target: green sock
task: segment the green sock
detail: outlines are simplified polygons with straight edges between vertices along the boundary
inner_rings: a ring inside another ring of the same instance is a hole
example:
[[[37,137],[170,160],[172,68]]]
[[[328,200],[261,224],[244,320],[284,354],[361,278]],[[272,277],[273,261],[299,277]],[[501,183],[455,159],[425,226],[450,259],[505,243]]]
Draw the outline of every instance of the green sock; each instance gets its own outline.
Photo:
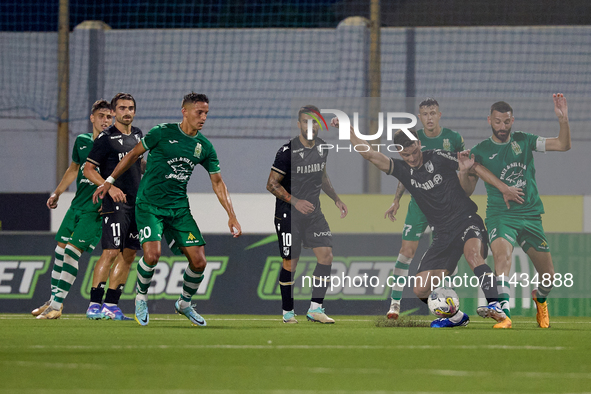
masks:
[[[183,276],[183,288],[181,298],[181,300],[189,303],[192,297],[198,290],[199,286],[203,279],[203,271],[193,271],[188,265]]]
[[[149,289],[156,265],[152,266],[145,263],[143,257],[139,261],[137,267],[137,275],[136,290],[138,294],[143,294],[143,295],[147,294],[148,290]]]
[[[404,287],[403,284],[406,284],[406,278],[408,275],[409,267],[412,259],[405,256],[399,253],[395,266],[393,276],[393,283],[391,295],[391,299],[400,301],[401,300]]]
[[[75,281],[78,271],[78,261],[82,253],[73,246],[68,244],[65,249],[62,270],[55,294],[51,303],[52,308],[56,309],[60,309],[64,300],[67,296],[71,287]]]

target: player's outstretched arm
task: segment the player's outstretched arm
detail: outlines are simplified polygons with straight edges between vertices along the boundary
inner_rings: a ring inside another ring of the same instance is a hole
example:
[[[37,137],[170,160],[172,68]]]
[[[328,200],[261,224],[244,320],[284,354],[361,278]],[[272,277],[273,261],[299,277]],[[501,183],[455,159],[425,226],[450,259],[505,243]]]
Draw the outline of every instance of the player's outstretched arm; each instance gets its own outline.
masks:
[[[323,172],[322,185],[322,189],[335,203],[340,212],[340,217],[345,218],[348,213],[348,209],[346,205],[341,201],[333,187],[331,183],[325,168]]]
[[[467,196],[471,196],[474,191],[479,178],[476,174],[470,172],[474,164],[474,155],[470,156],[470,151],[468,150],[457,153],[459,168],[458,176],[461,186],[464,190]]]
[[[146,150],[140,141],[117,165],[109,177],[105,180],[98,174],[93,176],[97,179],[96,176],[100,177],[100,180],[97,182],[93,179],[87,176],[87,170],[89,166],[85,166],[84,175],[94,183],[99,185],[93,196],[93,202],[98,202],[98,198],[103,199],[108,191],[115,202],[126,202],[125,195],[118,189],[119,193],[111,192],[110,191],[113,187],[112,185],[116,179],[129,169]]]
[[[399,203],[401,198],[404,193],[405,189],[404,185],[400,182],[399,181],[395,195],[394,200],[391,206],[385,213],[384,218],[388,217],[393,223],[396,219],[395,216],[399,208]]]
[[[524,193],[521,188],[511,187],[506,184],[496,177],[492,172],[482,165],[478,163],[474,163],[472,170],[485,182],[490,184],[498,189],[503,194],[503,198],[505,202],[508,210],[510,207],[509,201],[513,201],[519,204],[523,204],[524,201],[522,197]]]
[[[218,198],[220,203],[226,211],[229,217],[228,224],[230,231],[235,239],[242,234],[241,226],[237,220],[229,193],[220,173],[210,174],[210,178],[212,185],[213,190]]]
[[[390,160],[387,156],[380,152],[375,151],[370,144],[356,136],[353,128],[351,125],[350,132],[350,139],[353,145],[358,146],[364,145],[367,147],[360,150],[356,150],[361,154],[363,158],[369,161],[377,167],[381,171],[387,173],[390,169]],[[338,127],[339,124],[337,116],[331,120],[331,126]]]
[[[555,115],[557,115],[560,127],[558,137],[546,139],[546,151],[568,151],[571,147],[571,139],[569,122],[568,117],[568,110],[567,101],[563,94],[559,93],[553,95]]]
[[[277,198],[290,204],[295,207],[298,211],[305,215],[313,212],[315,208],[313,204],[306,200],[300,200],[288,193],[286,189],[281,185],[281,181],[283,180],[284,176],[275,171],[271,170],[267,183],[267,190],[273,194]]]
[[[57,208],[57,203],[61,194],[65,191],[76,178],[80,167],[80,165],[74,162],[72,162],[64,174],[60,182],[56,188],[47,201],[46,204],[49,209],[53,209]]]

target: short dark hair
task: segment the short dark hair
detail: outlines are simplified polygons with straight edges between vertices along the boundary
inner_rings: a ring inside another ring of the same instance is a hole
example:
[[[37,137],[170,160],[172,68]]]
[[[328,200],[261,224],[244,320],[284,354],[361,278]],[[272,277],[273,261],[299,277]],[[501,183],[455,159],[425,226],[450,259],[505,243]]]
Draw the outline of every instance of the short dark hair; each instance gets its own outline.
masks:
[[[427,97],[419,103],[419,109],[422,107],[426,107],[435,106],[439,107],[439,105],[436,99],[429,97]]]
[[[191,103],[195,104],[199,102],[209,103],[209,101],[208,97],[204,94],[200,94],[193,92],[191,92],[183,97],[182,103],[182,107],[184,107],[186,103]]]
[[[300,121],[301,117],[302,114],[311,113],[309,112],[316,113],[320,114],[320,111],[316,106],[312,105],[307,105],[305,106],[300,108],[299,112],[298,113],[298,121]]]
[[[120,100],[129,100],[133,101],[135,110],[137,110],[137,108],[136,103],[134,98],[131,94],[127,93],[121,93],[118,93],[112,98],[111,103],[111,107],[114,112],[116,109],[117,102]]]
[[[112,110],[112,107],[110,103],[104,99],[100,99],[96,101],[95,102],[92,106],[91,110],[91,114],[93,114],[97,111],[101,109],[107,109]]]
[[[494,103],[491,107],[491,113],[492,115],[493,111],[497,111],[501,113],[511,112],[511,115],[513,115],[513,110],[511,106],[507,103],[503,101],[501,101]]]
[[[394,134],[393,143],[401,146],[404,148],[406,148],[410,146],[417,141],[413,140],[408,137],[406,133],[401,130],[397,130]],[[410,128],[409,132],[418,140],[418,136],[416,132]]]

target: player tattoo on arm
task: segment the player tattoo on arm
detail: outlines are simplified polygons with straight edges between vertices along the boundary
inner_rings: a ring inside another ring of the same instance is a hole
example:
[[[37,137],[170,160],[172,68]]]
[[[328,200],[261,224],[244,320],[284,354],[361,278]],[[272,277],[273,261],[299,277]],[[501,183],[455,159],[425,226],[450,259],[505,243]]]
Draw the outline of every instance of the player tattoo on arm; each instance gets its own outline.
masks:
[[[399,204],[400,200],[406,189],[405,189],[404,185],[400,182],[399,181],[397,188],[394,199],[392,204],[385,213],[384,218],[389,218],[392,222],[396,221],[396,220],[395,216],[398,210],[400,205]]]
[[[394,201],[398,200],[399,201],[406,190],[404,186],[401,182],[398,182],[398,184],[395,195],[394,200]]]
[[[280,174],[275,171],[271,170],[268,180],[266,189],[270,192],[276,197],[290,204],[294,205],[297,203],[297,199],[292,197],[285,189],[280,183],[283,179],[284,176]]]

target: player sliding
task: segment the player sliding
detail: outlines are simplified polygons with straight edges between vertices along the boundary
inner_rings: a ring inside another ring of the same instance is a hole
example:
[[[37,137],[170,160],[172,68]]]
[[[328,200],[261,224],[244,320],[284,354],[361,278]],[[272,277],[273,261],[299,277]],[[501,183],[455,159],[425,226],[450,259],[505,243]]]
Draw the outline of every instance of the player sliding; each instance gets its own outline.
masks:
[[[183,288],[182,293],[174,306],[176,312],[188,318],[194,326],[206,326],[206,321],[193,308],[190,301],[202,281],[206,263],[204,248],[205,242],[195,221],[192,216],[187,195],[187,182],[198,164],[207,169],[214,192],[229,216],[228,227],[235,238],[241,235],[241,228],[236,218],[228,191],[222,178],[216,151],[210,141],[200,132],[206,120],[209,109],[209,101],[206,95],[191,92],[183,98],[181,111],[183,115],[182,122],[161,124],[156,126],[123,158],[103,185],[99,186],[93,196],[94,201],[104,197],[111,187],[112,183],[119,177],[146,151],[150,150],[146,171],[141,181],[136,203],[136,218],[144,254],[137,266],[137,294],[135,302],[135,319],[142,327],[149,323],[147,300],[147,294],[155,268],[161,255],[161,244],[162,236],[166,237],[172,252],[178,255],[183,254],[187,257],[189,264],[183,276]]]
[[[465,154],[459,160],[448,152],[437,150],[421,151],[421,144],[415,131],[409,131],[416,139],[412,139],[400,129],[395,133],[393,142],[404,148],[399,153],[403,160],[389,158],[382,153],[376,151],[365,141],[357,137],[351,127],[350,135],[351,143],[357,146],[366,145],[365,149],[357,149],[362,156],[386,174],[395,176],[412,195],[434,230],[433,242],[421,260],[414,292],[426,305],[431,290],[431,276],[451,275],[463,253],[474,274],[479,278],[480,285],[488,302],[486,306],[478,307],[477,311],[480,316],[490,317],[499,322],[509,319],[500,307],[495,277],[483,258],[487,255],[487,239],[483,221],[477,214],[477,206],[466,194],[461,185],[456,170],[468,171],[473,167],[481,178],[499,188],[507,204],[509,200],[521,202],[520,190],[508,187],[484,168],[469,160]],[[430,327],[445,327],[464,326],[469,323],[469,316],[459,310],[453,317],[433,320]],[[334,118],[331,122],[332,126],[338,127],[338,119]]]
[[[475,155],[476,162],[480,163],[501,179],[506,185],[521,187],[525,191],[524,204],[505,207],[497,190],[486,183],[488,197],[486,221],[497,278],[504,277],[504,284],[499,281],[501,305],[506,314],[510,316],[508,279],[510,275],[513,248],[518,243],[530,258],[539,275],[539,286],[531,293],[537,308],[537,322],[541,328],[548,328],[550,324],[546,299],[552,288],[555,273],[549,246],[543,229],[541,215],[545,211],[537,189],[533,152],[560,151],[569,151],[571,142],[567,102],[563,94],[558,93],[553,95],[555,113],[559,122],[559,135],[554,138],[545,138],[519,131],[511,133],[511,129],[514,121],[513,110],[510,105],[503,101],[492,104],[488,119],[493,135],[488,139],[476,145],[470,152]],[[471,174],[469,194],[473,191],[479,177]]]
[[[420,238],[428,226],[428,221],[419,208],[415,200],[411,196],[403,229],[401,246],[395,266],[395,271],[393,277],[395,281],[392,287],[390,308],[386,315],[390,319],[397,319],[400,311],[403,287],[398,284],[401,277],[406,278],[412,260],[417,250]],[[434,149],[441,149],[455,153],[464,151],[464,140],[458,132],[440,126],[439,122],[441,115],[438,102],[432,98],[428,98],[420,102],[418,116],[423,126],[417,133],[422,145],[421,150]],[[405,190],[404,185],[399,181],[392,206],[384,214],[392,221],[396,220],[395,216],[399,208],[399,202]]]

